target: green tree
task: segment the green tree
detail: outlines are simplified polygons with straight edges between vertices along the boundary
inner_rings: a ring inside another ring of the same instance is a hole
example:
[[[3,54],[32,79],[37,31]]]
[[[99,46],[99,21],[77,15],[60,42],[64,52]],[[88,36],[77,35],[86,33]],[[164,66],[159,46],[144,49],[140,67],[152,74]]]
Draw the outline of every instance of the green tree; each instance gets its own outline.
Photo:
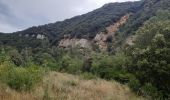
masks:
[[[151,95],[152,99],[158,98],[159,97],[165,99],[165,98],[169,98],[170,90],[170,34],[169,36],[170,30],[170,15],[166,10],[163,14],[163,12],[147,21],[142,28],[140,28],[137,32],[138,37],[136,39],[136,43],[132,50],[132,62],[130,66],[127,69],[134,74],[139,81],[140,81],[141,87],[139,87],[139,91],[142,91],[143,94],[147,93]],[[146,87],[150,87],[150,90],[147,90]],[[165,17],[162,20],[162,16],[167,16]],[[149,82],[149,85],[145,85],[148,84]]]

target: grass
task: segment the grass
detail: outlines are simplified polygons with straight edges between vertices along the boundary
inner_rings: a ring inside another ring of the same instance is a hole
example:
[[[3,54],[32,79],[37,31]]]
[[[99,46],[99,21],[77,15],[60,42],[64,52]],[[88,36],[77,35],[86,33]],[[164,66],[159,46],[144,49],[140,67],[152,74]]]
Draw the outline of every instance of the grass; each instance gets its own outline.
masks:
[[[100,79],[90,79],[88,80],[81,77],[76,76],[64,73],[52,72],[49,73],[49,74],[44,77],[42,82],[38,83],[30,92],[18,92],[14,90],[11,89],[5,85],[1,84],[0,87],[0,100],[142,100],[142,98],[138,97],[133,93],[130,90],[127,86],[119,84],[119,83],[113,81],[111,82]]]

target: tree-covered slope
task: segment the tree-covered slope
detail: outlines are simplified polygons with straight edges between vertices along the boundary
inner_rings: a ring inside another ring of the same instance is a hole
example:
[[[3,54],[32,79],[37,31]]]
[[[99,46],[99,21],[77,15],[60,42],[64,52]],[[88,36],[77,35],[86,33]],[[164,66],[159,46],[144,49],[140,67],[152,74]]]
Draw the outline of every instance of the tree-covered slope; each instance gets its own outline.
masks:
[[[100,8],[86,14],[74,17],[70,19],[66,19],[66,20],[54,23],[44,25],[40,26],[35,26],[25,30],[18,32],[14,32],[13,34],[17,36],[21,36],[21,37],[17,37],[14,39],[12,34],[11,37],[9,35],[4,37],[1,34],[1,40],[0,38],[1,43],[7,44],[5,43],[8,42],[9,44],[13,45],[13,43],[10,43],[13,42],[18,41],[19,38],[21,38],[23,42],[27,41],[29,39],[22,39],[24,37],[30,38],[31,37],[36,38],[38,34],[44,35],[44,36],[48,37],[48,40],[50,40],[50,43],[56,42],[57,43],[60,39],[64,37],[64,34],[70,34],[72,38],[73,37],[82,38],[80,37],[88,38],[86,39],[92,38],[99,32],[104,31],[105,27],[110,25],[117,21],[124,15],[131,12],[135,13],[139,8],[138,8],[141,2],[127,2],[123,3],[113,3],[107,4]],[[18,43],[15,44],[18,45]]]
[[[136,12],[140,3],[141,2],[126,2],[124,3],[113,3],[107,4],[100,8],[86,14],[74,17],[70,19],[67,19],[64,21],[53,23],[41,26],[29,28],[29,29],[19,32],[16,33],[21,34],[30,34],[28,35],[37,34],[43,34],[47,36],[50,40],[58,39],[64,36],[62,35],[65,34],[70,34],[72,38],[73,37],[81,37],[86,36],[86,38],[93,37],[99,32],[101,31],[107,26],[117,21],[118,20],[124,15],[130,12]]]
[[[26,37],[19,37],[18,35],[12,34],[0,34],[0,46],[12,46],[18,48],[16,49],[21,49],[26,47],[30,47],[34,48],[38,47],[42,47],[42,43],[43,41],[38,39]]]
[[[141,26],[142,26],[144,22],[148,20],[152,17],[156,15],[156,13],[160,10],[170,10],[170,0],[144,0],[140,1],[142,2],[140,9],[141,7],[141,9],[131,17],[124,27],[123,26],[120,30],[121,34],[125,39],[127,36],[127,35],[132,34],[134,34],[137,29]]]
[[[15,32],[11,35],[6,35],[0,34],[0,42],[1,44],[10,45],[18,47],[23,47],[26,45],[30,47],[35,47],[35,41],[41,41],[43,40],[38,40],[36,39],[38,35],[42,35],[48,38],[49,41],[51,45],[55,45],[65,36],[63,35],[69,34],[73,39],[73,37],[80,38],[84,38],[89,39],[94,38],[97,33],[105,30],[106,27],[116,22],[124,15],[128,13],[133,13],[128,21],[124,26],[120,28],[118,41],[122,41],[127,39],[124,39],[130,34],[134,34],[135,31],[146,21],[153,16],[160,10],[169,10],[170,8],[170,1],[168,0],[143,0],[135,2],[114,3],[107,4],[100,8],[86,14],[74,17],[73,18],[58,22],[39,26],[35,26],[25,30],[17,32]]]

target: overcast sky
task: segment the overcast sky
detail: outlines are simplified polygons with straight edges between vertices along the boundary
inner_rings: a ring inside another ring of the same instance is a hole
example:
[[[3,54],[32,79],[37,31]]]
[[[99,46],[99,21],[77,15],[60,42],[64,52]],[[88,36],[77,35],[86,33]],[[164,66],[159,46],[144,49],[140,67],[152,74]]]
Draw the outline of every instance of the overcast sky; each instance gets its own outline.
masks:
[[[63,20],[74,16],[83,14],[93,10],[102,6],[106,3],[113,2],[119,2],[132,1],[136,1],[134,0],[0,0],[0,32],[12,32],[22,30],[31,26],[41,25],[54,22]]]

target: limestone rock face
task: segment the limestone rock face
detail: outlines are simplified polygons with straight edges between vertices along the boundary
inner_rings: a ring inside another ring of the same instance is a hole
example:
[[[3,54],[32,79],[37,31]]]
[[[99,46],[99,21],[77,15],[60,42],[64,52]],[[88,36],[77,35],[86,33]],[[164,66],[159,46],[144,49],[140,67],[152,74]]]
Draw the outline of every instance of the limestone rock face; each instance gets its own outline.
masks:
[[[94,39],[95,43],[99,46],[100,49],[107,49],[107,45],[106,41],[108,36],[108,34],[104,34],[102,31],[101,33],[97,34],[95,38]]]
[[[114,41],[115,39],[115,32],[117,32],[122,25],[126,23],[129,18],[129,16],[132,14],[126,14],[125,16],[121,17],[121,19],[117,22],[107,27],[106,28],[106,32],[100,32],[97,34],[96,35],[92,41],[91,41],[87,39],[81,38],[83,39],[71,38],[70,39],[70,35],[66,34],[68,35],[64,35],[64,39],[63,39],[60,41],[58,46],[61,47],[65,48],[69,47],[73,47],[78,46],[84,48],[92,48],[92,43],[94,43],[99,46],[100,49],[102,50],[106,50],[108,45],[108,41],[110,40]]]
[[[37,37],[37,39],[44,39],[46,37],[44,35],[38,34]]]
[[[101,32],[95,36],[97,37],[94,38],[94,40],[99,47],[101,49],[102,49],[106,50],[107,48],[107,41],[110,37],[112,40],[115,40],[114,36],[115,38],[115,32],[117,32],[122,25],[126,23],[129,18],[129,16],[132,14],[127,14],[121,18],[118,22],[114,23],[114,24],[107,27],[106,28],[106,32]]]
[[[74,47],[78,46],[84,48],[91,48],[91,42],[89,40],[85,39],[77,39],[75,38],[71,39],[67,38],[69,39],[63,39],[60,41],[58,46],[61,47],[67,48],[68,47]]]

